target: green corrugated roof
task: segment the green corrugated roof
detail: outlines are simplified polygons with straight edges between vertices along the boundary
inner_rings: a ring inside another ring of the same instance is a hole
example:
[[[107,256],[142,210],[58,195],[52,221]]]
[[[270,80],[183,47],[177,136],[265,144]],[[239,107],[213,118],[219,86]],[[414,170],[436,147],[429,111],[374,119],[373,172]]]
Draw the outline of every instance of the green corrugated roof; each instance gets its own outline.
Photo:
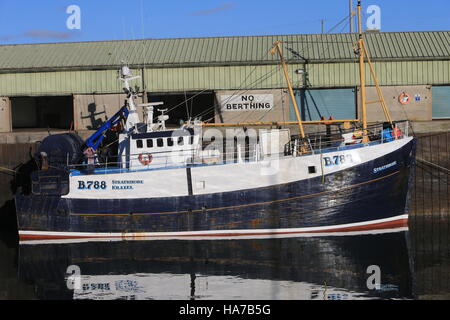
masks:
[[[352,44],[357,40],[357,34],[319,34],[252,36],[196,38],[156,39],[63,43],[12,45],[0,45],[0,72],[42,71],[60,69],[115,68],[124,60],[132,66],[162,67],[173,66],[228,65],[257,64],[274,64],[278,58],[271,56],[268,52],[273,43],[278,40],[284,41],[285,55],[291,60],[302,61],[286,48],[290,48],[311,62],[333,62],[355,60]],[[366,40],[373,60],[419,60],[450,59],[450,31],[367,33]]]

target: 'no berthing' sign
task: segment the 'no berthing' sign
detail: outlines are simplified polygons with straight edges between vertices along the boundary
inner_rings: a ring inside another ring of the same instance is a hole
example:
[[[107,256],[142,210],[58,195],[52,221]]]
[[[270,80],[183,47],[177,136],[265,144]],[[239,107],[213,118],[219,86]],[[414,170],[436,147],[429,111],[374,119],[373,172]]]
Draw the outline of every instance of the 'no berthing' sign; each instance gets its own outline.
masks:
[[[273,109],[273,94],[249,94],[247,95],[221,95],[220,100],[221,108],[222,112],[233,111],[267,111]]]

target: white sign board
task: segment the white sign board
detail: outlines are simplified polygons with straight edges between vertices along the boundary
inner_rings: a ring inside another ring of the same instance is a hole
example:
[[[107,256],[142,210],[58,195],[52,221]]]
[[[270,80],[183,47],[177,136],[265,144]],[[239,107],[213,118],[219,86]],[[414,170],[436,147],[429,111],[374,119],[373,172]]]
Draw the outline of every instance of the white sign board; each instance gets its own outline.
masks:
[[[273,94],[248,94],[244,95],[220,95],[220,100],[221,108],[222,112],[235,111],[267,111],[272,110],[274,105],[273,102],[274,101]]]

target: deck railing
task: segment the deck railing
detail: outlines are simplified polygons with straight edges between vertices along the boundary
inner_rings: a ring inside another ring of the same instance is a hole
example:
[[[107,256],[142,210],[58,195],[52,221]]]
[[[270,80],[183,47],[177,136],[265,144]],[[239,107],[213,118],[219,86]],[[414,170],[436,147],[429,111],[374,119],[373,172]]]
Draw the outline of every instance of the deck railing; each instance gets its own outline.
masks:
[[[90,164],[67,165],[69,169],[80,171],[87,174],[96,174],[116,172],[120,173],[137,170],[160,169],[176,167],[216,164],[257,162],[280,157],[310,154],[317,154],[364,146],[362,129],[356,128],[346,129],[334,128],[330,125],[327,131],[312,133],[308,134],[305,139],[293,136],[282,152],[264,153],[260,143],[249,145],[237,145],[230,141],[232,148],[220,144],[215,147],[211,145],[207,148],[213,151],[209,154],[201,152],[198,148],[188,152],[181,150],[170,151],[152,154],[152,162],[143,165],[139,159],[142,154],[135,154],[125,157],[124,161],[117,159],[104,159],[104,161]],[[410,123],[407,121],[395,122],[396,132],[382,124],[376,124],[367,127],[368,144],[376,144],[388,142],[408,136]],[[215,156],[213,150],[217,151]],[[303,145],[303,149],[299,148]]]
[[[303,148],[302,154],[308,153],[313,154],[319,154],[325,152],[338,151],[336,150],[347,149],[353,145],[355,146],[362,145],[364,136],[367,137],[367,143],[373,144],[378,143],[382,143],[404,138],[409,136],[410,128],[410,121],[400,121],[394,123],[394,131],[388,124],[379,123],[368,126],[365,134],[361,128],[356,127],[348,129],[343,129],[340,127],[332,127],[330,124],[327,131],[323,131],[307,134],[305,139],[300,139],[298,136],[293,138],[290,143],[289,148],[294,155],[297,149],[297,148],[306,142],[306,148]],[[349,138],[346,141],[345,137]]]

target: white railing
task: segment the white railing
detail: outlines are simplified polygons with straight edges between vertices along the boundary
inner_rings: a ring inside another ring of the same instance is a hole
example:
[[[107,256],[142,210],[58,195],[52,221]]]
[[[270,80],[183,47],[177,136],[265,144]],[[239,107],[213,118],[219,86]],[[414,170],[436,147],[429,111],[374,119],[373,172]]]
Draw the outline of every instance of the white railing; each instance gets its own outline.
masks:
[[[294,153],[298,146],[299,146],[306,141],[310,149],[305,153],[319,154],[325,152],[347,148],[352,145],[358,145],[382,143],[389,142],[397,139],[401,139],[409,136],[409,121],[395,122],[395,129],[378,124],[368,126],[366,135],[361,128],[342,130],[336,130],[328,132],[320,132],[307,135],[306,139],[295,139],[291,145],[292,152]],[[364,143],[363,136],[367,137],[368,142]],[[344,139],[348,136],[348,140]]]
[[[113,172],[119,172],[119,173],[137,170],[154,169],[161,169],[173,167],[213,164],[240,163],[256,162],[263,161],[268,158],[291,156],[299,156],[307,154],[318,154],[337,150],[341,150],[352,146],[363,146],[362,139],[363,135],[361,129],[353,129],[349,130],[337,130],[326,133],[322,132],[310,134],[304,139],[292,139],[284,148],[284,152],[266,155],[262,152],[262,148],[259,143],[251,145],[235,145],[231,142],[231,146],[226,147],[225,150],[233,149],[233,151],[223,152],[223,145],[216,146],[216,148],[207,147],[208,149],[218,151],[218,156],[214,156],[198,150],[193,149],[189,152],[182,150],[170,151],[152,154],[152,161],[148,164],[144,164],[139,161],[140,154],[134,154],[124,157],[126,161],[110,161],[106,158],[104,162],[99,162],[92,164],[67,165],[68,169],[79,170],[84,172],[97,174]],[[370,144],[384,143],[403,138],[408,136],[410,123],[407,120],[402,122],[396,122],[395,127],[400,130],[394,135],[391,128],[383,128],[382,124],[368,126],[366,135]],[[347,134],[353,134],[358,131],[362,133],[347,141],[343,137]],[[306,145],[306,148],[300,148]]]
[[[141,163],[139,158],[143,154],[134,154],[124,157],[128,159],[124,161],[109,161],[106,158],[104,162],[96,162],[92,164],[86,163],[66,166],[70,169],[90,172],[95,171],[95,174],[113,172],[127,172],[131,170],[154,169],[158,169],[183,166],[214,164],[237,163],[257,162],[263,160],[264,156],[261,154],[260,145],[256,144],[247,148],[239,147],[234,151],[228,152],[219,152],[217,157],[193,151],[188,154],[184,151],[179,152],[175,151],[170,151],[152,154],[152,161],[147,164]]]

